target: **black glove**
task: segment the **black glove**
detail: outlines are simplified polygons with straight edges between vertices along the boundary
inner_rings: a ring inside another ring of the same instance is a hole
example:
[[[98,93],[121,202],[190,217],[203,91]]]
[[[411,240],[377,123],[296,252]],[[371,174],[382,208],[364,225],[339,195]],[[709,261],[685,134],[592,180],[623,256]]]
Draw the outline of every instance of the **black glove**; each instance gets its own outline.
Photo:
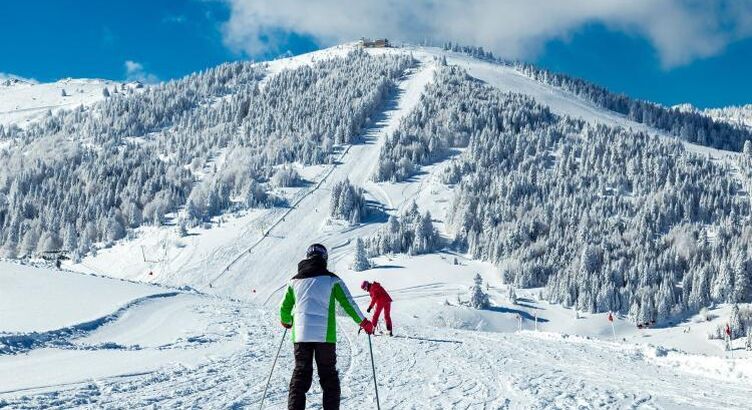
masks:
[[[368,312],[369,314],[372,309],[372,307],[368,307],[370,308],[367,308],[367,314]]]

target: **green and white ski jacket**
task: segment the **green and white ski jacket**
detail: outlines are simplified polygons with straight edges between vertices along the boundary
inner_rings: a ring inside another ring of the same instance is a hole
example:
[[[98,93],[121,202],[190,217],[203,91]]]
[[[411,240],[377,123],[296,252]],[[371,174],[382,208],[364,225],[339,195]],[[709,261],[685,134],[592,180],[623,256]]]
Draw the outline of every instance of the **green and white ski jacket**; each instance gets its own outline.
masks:
[[[301,261],[298,266],[298,274],[290,280],[283,300],[280,307],[281,322],[285,324],[292,324],[292,340],[297,343],[302,342],[319,342],[336,343],[336,308],[335,301],[339,303],[343,309],[356,323],[360,324],[365,318],[343,281],[334,274],[326,270],[326,262],[320,258],[314,258]]]

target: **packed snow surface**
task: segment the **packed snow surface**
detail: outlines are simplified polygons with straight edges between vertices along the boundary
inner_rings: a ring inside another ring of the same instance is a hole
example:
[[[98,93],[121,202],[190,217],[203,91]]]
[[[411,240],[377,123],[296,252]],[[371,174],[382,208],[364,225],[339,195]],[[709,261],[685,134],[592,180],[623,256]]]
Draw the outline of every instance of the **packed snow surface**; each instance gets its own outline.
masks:
[[[92,276],[79,274],[66,274],[50,269],[42,269],[5,262],[0,262],[0,332],[39,332],[57,329],[95,319],[114,312],[123,305],[132,300],[167,291],[160,288],[143,284],[120,281],[104,280]]]
[[[636,345],[532,330],[528,322],[525,330],[492,333],[432,322],[437,311],[459,318],[476,312],[466,307],[446,305],[434,299],[462,289],[448,274],[436,276],[435,282],[411,287],[401,270],[413,260],[432,268],[442,261],[434,255],[423,261],[419,258],[394,260],[372,275],[394,288],[396,337],[378,336],[372,339],[382,408],[678,408],[745,408],[752,376],[749,359],[725,360],[646,345]],[[12,408],[84,407],[91,408],[126,408],[165,407],[240,408],[257,406],[282,334],[275,309],[191,293],[177,292],[168,297],[143,299],[103,325],[71,336],[67,343],[34,348],[23,354],[0,354],[0,405]],[[346,315],[339,319],[338,359],[343,391],[342,408],[371,408],[375,405],[367,341]],[[286,340],[269,389],[266,408],[284,408],[292,365],[292,344]],[[81,301],[66,297],[67,281],[78,282],[80,274],[58,272],[58,291],[50,293],[48,299],[36,301],[51,310],[68,309]],[[499,325],[516,326],[516,314],[501,308],[489,313]],[[131,286],[126,282],[90,277],[89,290]],[[315,383],[309,398],[312,408],[320,408],[320,389]],[[358,297],[361,308],[367,302]]]
[[[13,123],[21,127],[44,116],[49,111],[55,111],[61,109],[70,109],[80,106],[87,106],[104,99],[104,89],[108,88],[110,92],[121,84],[113,81],[94,79],[65,79],[50,83],[16,82],[10,85],[0,87],[0,125],[7,125]]]

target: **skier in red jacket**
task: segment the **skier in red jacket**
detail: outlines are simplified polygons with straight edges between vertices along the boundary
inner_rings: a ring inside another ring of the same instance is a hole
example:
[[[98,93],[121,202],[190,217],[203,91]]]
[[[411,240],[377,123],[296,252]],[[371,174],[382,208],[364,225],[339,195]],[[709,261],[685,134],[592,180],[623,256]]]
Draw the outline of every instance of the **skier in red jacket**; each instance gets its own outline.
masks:
[[[375,310],[372,321],[373,326],[376,326],[380,315],[383,309],[387,330],[389,335],[393,337],[391,316],[390,312],[392,299],[385,289],[377,282],[373,282],[363,281],[361,287],[362,289],[370,294],[371,302],[367,310],[369,313],[375,305]]]

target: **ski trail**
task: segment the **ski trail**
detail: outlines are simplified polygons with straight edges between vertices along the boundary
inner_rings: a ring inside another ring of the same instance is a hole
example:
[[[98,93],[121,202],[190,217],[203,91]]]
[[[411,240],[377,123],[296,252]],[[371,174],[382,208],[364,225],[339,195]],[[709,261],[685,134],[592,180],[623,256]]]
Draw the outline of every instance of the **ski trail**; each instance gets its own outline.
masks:
[[[42,332],[36,332],[9,334],[0,334],[0,355],[26,353],[32,350],[44,347],[69,348],[80,348],[73,344],[74,339],[80,338],[97,330],[111,322],[118,320],[129,311],[148,301],[164,298],[171,298],[177,296],[179,292],[165,292],[145,296],[131,301],[110,314],[99,318],[58,329]]]
[[[335,247],[359,235],[364,235],[376,229],[380,224],[368,223],[352,228],[327,227],[329,196],[332,185],[348,177],[352,184],[368,187],[373,170],[378,162],[380,150],[386,135],[394,131],[402,118],[414,108],[427,84],[432,80],[435,66],[432,62],[421,62],[416,68],[412,69],[398,85],[398,90],[388,102],[385,110],[363,136],[363,143],[348,146],[335,166],[331,167],[321,180],[270,226],[263,236],[221,270],[212,282],[212,290],[220,295],[265,303],[273,299],[285,282],[294,272],[297,261],[302,257],[306,246],[314,242],[321,242],[333,249],[330,258],[337,260],[350,252],[349,246]]]
[[[400,337],[381,336],[372,339],[381,404],[385,408],[413,409],[618,408],[748,408],[748,380],[691,372],[671,363],[681,363],[682,355],[676,360],[650,354],[650,348],[552,334],[525,331],[505,334],[438,328],[405,326],[398,329]],[[0,391],[0,405],[12,408],[81,407],[92,408],[246,408],[258,406],[282,332],[274,310],[200,297],[198,307],[217,322],[212,325],[234,330],[242,339],[240,350],[227,356],[206,356],[200,364],[185,365],[178,361],[153,371],[137,372],[50,386]],[[375,396],[366,336],[357,332],[357,326],[346,315],[338,318],[338,364],[341,379],[343,408],[374,408]],[[288,382],[293,369],[292,344],[285,341],[265,400],[271,410],[286,407]],[[321,391],[314,372],[314,383],[308,398],[308,408],[320,408]]]

